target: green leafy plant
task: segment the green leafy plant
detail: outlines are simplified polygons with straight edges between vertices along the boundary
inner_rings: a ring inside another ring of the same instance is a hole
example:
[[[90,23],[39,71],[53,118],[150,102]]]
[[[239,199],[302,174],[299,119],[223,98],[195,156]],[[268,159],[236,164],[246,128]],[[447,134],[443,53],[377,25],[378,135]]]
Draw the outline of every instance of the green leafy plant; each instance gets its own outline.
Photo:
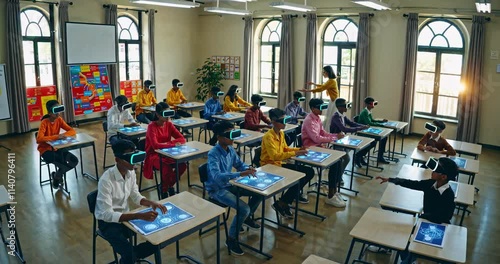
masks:
[[[196,99],[201,101],[205,101],[205,99],[209,96],[210,90],[213,86],[217,86],[221,88],[223,87],[221,80],[225,79],[225,73],[223,69],[218,65],[216,63],[212,62],[210,58],[207,58],[201,68],[196,68],[197,77],[197,81],[194,83],[198,86],[197,91]]]

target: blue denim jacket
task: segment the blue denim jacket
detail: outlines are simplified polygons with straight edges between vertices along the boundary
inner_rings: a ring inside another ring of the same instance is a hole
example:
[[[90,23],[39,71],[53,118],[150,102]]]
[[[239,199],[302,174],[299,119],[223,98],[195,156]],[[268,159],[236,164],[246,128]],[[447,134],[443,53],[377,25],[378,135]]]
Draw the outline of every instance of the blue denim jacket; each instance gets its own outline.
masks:
[[[214,120],[211,116],[216,114],[217,112],[221,112],[222,110],[222,106],[219,100],[218,99],[216,100],[212,98],[211,98],[206,101],[204,109],[204,119],[206,119],[212,122],[214,122]]]
[[[205,186],[209,194],[228,187],[232,185],[229,182],[229,180],[236,178],[240,176],[240,171],[248,170],[249,166],[243,162],[241,160],[232,146],[228,146],[228,151],[225,150],[218,144],[208,152],[208,178],[206,182],[205,181]],[[239,172],[232,172],[233,167]]]

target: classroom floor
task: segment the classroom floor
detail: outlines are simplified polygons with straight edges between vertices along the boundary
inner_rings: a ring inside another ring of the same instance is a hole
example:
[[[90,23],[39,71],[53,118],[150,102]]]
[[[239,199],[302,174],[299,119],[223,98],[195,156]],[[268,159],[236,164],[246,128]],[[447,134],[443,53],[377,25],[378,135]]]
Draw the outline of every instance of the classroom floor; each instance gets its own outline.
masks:
[[[68,173],[68,187],[71,193],[71,199],[58,191],[52,197],[49,185],[39,186],[38,154],[33,132],[18,136],[3,138],[0,143],[11,147],[16,156],[16,222],[25,258],[28,263],[92,263],[92,217],[88,210],[86,195],[97,188],[97,183],[90,179],[83,177],[78,165],[78,180],[72,171]],[[320,212],[328,217],[322,222],[316,218],[303,214],[299,216],[298,227],[307,233],[301,238],[296,234],[266,226],[263,249],[274,256],[268,263],[300,263],[308,256],[312,254],[343,263],[351,241],[350,231],[369,206],[379,207],[378,203],[386,186],[380,185],[378,181],[355,177],[353,186],[361,192],[356,196],[346,191],[341,192],[349,199],[346,209],[338,209],[324,204],[324,197],[320,198]],[[468,228],[467,263],[500,263],[500,251],[498,250],[500,226],[497,222],[500,216],[500,208],[496,205],[500,198],[500,179],[498,175],[500,168],[500,151],[483,148],[480,171],[475,180],[475,185],[481,189],[476,196],[477,203],[470,216],[465,217],[464,226]],[[201,237],[194,234],[180,241],[181,253],[191,255],[205,263],[215,263],[215,235],[213,231]],[[104,132],[100,123],[83,124],[78,130],[89,134],[97,139],[96,146],[99,174],[102,174]],[[222,263],[265,263],[266,259],[247,250],[244,256],[228,256],[224,243],[224,234],[221,229],[221,252]],[[107,242],[97,238],[97,263],[108,263],[113,259],[111,248]],[[370,175],[396,176],[402,164],[412,164],[408,156],[397,164],[385,165],[385,170],[381,173],[371,170]],[[91,147],[83,150],[84,170],[94,173],[94,164]],[[7,185],[7,150],[0,149],[1,156],[0,169],[4,176],[0,178],[0,185]],[[372,263],[390,263],[393,259],[388,255],[368,253],[365,260]],[[162,250],[163,263],[176,263],[175,254],[175,245],[171,245]],[[0,248],[0,263],[20,263],[18,259],[8,255],[6,248]],[[258,246],[259,232],[252,231],[241,236],[242,240]],[[191,163],[191,181],[198,182],[197,167],[206,161],[205,157]],[[410,154],[419,139],[409,136],[405,141],[404,153]],[[181,191],[187,190],[201,197],[200,189],[188,189],[186,175],[181,178]],[[275,218],[274,212],[270,207],[271,202],[267,202],[266,215],[271,218]],[[311,194],[309,204],[302,207],[312,210],[315,199]],[[155,199],[156,192],[143,193],[149,198]],[[108,165],[112,162],[112,151],[108,149]],[[352,255],[357,256],[361,246],[358,244]],[[4,229],[6,230],[5,215],[2,215]],[[346,185],[351,178],[344,175]],[[456,223],[459,216],[455,215],[452,221]],[[462,176],[459,181],[466,181],[467,177]],[[45,168],[43,177],[47,177]],[[418,263],[429,263],[419,260]],[[235,214],[232,209],[231,217]]]

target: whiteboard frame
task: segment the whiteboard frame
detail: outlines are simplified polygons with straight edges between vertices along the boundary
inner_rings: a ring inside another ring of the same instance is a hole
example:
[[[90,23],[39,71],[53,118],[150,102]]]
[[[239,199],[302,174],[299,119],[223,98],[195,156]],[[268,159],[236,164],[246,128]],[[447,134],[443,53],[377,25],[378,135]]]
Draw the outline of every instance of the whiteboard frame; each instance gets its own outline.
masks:
[[[67,55],[66,58],[66,66],[80,65],[89,64],[102,64],[106,65],[111,64],[118,64],[119,59],[118,48],[118,41],[117,26],[115,25],[104,24],[98,23],[76,22],[77,21],[67,21],[64,26],[66,30],[64,38],[65,38],[65,43],[64,47],[66,50]],[[101,61],[89,62],[69,63],[68,46],[69,45],[67,37],[67,25],[70,24],[81,24],[90,25],[107,26],[114,27],[115,29],[115,36],[114,34],[115,40],[115,61]]]
[[[9,95],[9,89],[7,86],[7,73],[6,64],[0,64],[0,68],[3,68],[5,85],[5,90],[7,98],[8,111],[9,117],[5,118],[1,118],[0,121],[7,121],[12,120],[12,112],[11,108],[12,104],[11,103],[11,99]]]

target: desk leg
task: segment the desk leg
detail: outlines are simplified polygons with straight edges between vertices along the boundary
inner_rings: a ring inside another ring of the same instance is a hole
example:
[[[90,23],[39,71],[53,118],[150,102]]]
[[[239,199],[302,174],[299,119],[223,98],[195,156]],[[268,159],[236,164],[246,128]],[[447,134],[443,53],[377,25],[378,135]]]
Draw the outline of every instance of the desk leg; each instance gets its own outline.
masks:
[[[295,206],[295,210],[294,225],[294,230],[297,230],[298,214],[298,207],[300,196],[300,180],[296,182],[297,190]],[[278,218],[277,218],[278,220],[280,219]],[[264,216],[263,217],[264,219]],[[301,236],[302,238],[302,235]]]
[[[322,182],[322,169],[321,167],[319,173],[318,177],[317,190],[316,197],[315,210],[315,214],[318,215],[318,210],[320,194],[320,190]]]
[[[208,126],[209,125],[205,124],[204,135],[205,133],[205,141],[203,142],[207,143],[207,134]]]
[[[159,244],[157,247],[157,251],[155,253],[155,262],[156,264],[160,264],[162,263],[161,252],[161,248]]]
[[[176,161],[176,182],[177,180],[176,185],[176,193],[178,194],[180,190],[180,183],[179,176],[180,178],[179,171],[179,164],[177,160]]]
[[[355,241],[354,237],[351,241],[350,247],[348,251],[348,253],[345,260],[344,264],[348,264],[350,259],[350,257],[352,253],[353,248],[355,243]]]
[[[261,223],[260,237],[259,250],[262,254],[263,252],[263,241],[264,231],[265,213],[265,202],[266,200],[264,196],[262,200],[261,213],[262,214]]]
[[[80,160],[82,174],[85,176],[94,180],[97,181],[99,180],[98,175],[97,160],[95,148],[95,143],[93,142],[92,144],[94,160],[95,170],[96,176],[94,176],[90,174],[83,171],[83,160]],[[80,149],[80,157],[81,155],[81,147]]]
[[[464,219],[466,211],[467,211],[467,207],[469,206],[460,206],[461,211],[462,209],[462,214],[461,219],[459,225],[460,226],[464,225],[463,224]]]
[[[220,262],[220,214],[217,218],[216,236],[216,250],[217,260],[217,264],[220,264],[221,260]]]
[[[163,169],[162,156],[161,154],[157,154],[159,155],[159,162],[160,166],[159,170],[160,178],[160,186],[159,188],[162,193],[163,191],[163,177],[162,173],[163,173],[162,167]]]

